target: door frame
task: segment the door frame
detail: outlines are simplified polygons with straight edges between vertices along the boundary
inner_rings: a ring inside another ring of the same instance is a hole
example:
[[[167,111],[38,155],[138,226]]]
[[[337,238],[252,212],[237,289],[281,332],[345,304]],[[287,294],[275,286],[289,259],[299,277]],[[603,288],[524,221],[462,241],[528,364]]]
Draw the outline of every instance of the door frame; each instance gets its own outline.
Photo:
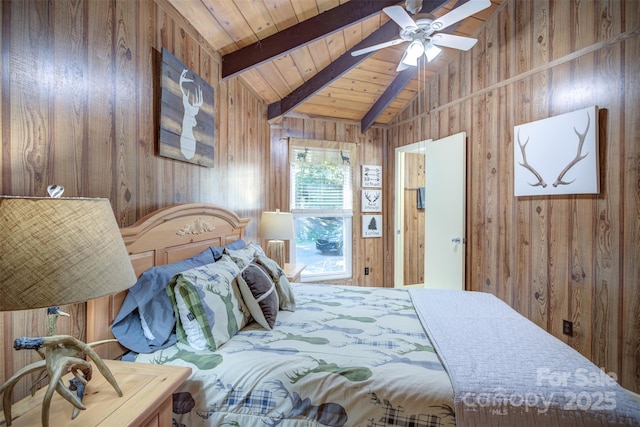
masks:
[[[404,228],[404,205],[405,201],[404,182],[405,154],[425,154],[426,148],[426,144],[434,140],[428,139],[410,144],[395,148],[395,187],[394,191],[395,195],[394,210],[394,287],[400,288],[420,286],[424,284],[416,284],[404,285],[404,233],[402,232]]]

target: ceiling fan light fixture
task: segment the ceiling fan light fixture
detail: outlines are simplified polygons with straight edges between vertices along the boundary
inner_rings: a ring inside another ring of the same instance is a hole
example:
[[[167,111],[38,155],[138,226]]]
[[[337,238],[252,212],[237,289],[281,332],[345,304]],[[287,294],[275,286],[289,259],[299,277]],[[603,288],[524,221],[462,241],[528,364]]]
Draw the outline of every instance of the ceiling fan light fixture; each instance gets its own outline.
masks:
[[[436,58],[441,52],[442,50],[436,46],[429,42],[426,46],[424,52],[428,62],[430,62]]]
[[[421,55],[425,53],[425,48],[422,42],[418,40],[415,40],[407,47],[404,58],[401,60],[404,64],[412,66],[417,66],[418,59]]]
[[[418,12],[422,9],[422,5],[423,1],[421,0],[405,0],[405,9],[413,14],[419,13]]]
[[[472,48],[478,39],[445,33],[435,32],[450,26],[471,16],[478,12],[491,6],[491,0],[463,0],[462,4],[438,18],[428,13],[421,13],[423,0],[404,0],[406,9],[399,5],[389,6],[382,9],[385,14],[400,27],[398,39],[363,48],[352,52],[351,56],[357,56],[400,43],[409,42],[396,69],[397,72],[404,70],[411,66],[417,67],[419,58],[424,54],[428,62],[433,61],[441,52],[439,46],[466,51]],[[417,12],[413,18],[406,11]]]

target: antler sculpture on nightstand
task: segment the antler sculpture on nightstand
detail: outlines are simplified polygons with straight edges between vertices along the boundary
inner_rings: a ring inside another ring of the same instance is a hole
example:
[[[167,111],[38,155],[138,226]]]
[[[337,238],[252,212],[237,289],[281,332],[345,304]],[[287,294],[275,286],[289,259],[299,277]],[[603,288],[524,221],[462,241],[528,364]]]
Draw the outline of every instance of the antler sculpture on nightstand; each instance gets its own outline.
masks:
[[[42,361],[35,362],[19,370],[0,388],[0,394],[4,393],[3,400],[3,409],[7,426],[11,426],[11,403],[14,386],[20,378],[27,374],[46,370],[51,380],[43,400],[42,415],[42,426],[47,427],[49,423],[49,411],[54,391],[58,393],[78,409],[86,409],[81,400],[84,387],[79,390],[76,397],[64,384],[61,377],[70,370],[77,381],[83,386],[91,379],[92,371],[91,363],[76,356],[83,353],[93,361],[100,372],[114,388],[118,395],[122,397],[122,392],[113,375],[102,359],[92,348],[116,340],[105,340],[87,344],[69,335],[58,335],[46,337],[33,338],[25,337],[17,338],[14,342],[14,349],[18,350],[27,349],[34,349],[43,357]]]

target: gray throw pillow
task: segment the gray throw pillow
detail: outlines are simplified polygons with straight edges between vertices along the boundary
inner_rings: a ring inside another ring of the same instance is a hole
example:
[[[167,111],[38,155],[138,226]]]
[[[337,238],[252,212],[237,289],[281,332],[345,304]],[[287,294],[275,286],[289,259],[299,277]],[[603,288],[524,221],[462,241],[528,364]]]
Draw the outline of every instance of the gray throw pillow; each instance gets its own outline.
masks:
[[[245,303],[254,319],[259,324],[268,330],[272,330],[276,320],[279,309],[279,302],[278,295],[275,284],[266,270],[260,265],[257,262],[253,261],[243,269],[237,277],[238,285]]]
[[[292,287],[283,271],[274,260],[263,255],[257,255],[254,261],[263,266],[275,283],[280,303],[280,310],[295,311],[296,306],[294,293]]]

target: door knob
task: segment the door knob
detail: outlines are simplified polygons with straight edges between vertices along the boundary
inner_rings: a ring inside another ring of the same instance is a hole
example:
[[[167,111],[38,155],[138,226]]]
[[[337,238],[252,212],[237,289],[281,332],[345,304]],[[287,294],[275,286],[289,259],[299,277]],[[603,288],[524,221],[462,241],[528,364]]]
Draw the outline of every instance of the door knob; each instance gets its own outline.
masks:
[[[452,243],[457,244],[464,243],[462,244],[466,243],[466,238],[456,237],[451,239]]]

